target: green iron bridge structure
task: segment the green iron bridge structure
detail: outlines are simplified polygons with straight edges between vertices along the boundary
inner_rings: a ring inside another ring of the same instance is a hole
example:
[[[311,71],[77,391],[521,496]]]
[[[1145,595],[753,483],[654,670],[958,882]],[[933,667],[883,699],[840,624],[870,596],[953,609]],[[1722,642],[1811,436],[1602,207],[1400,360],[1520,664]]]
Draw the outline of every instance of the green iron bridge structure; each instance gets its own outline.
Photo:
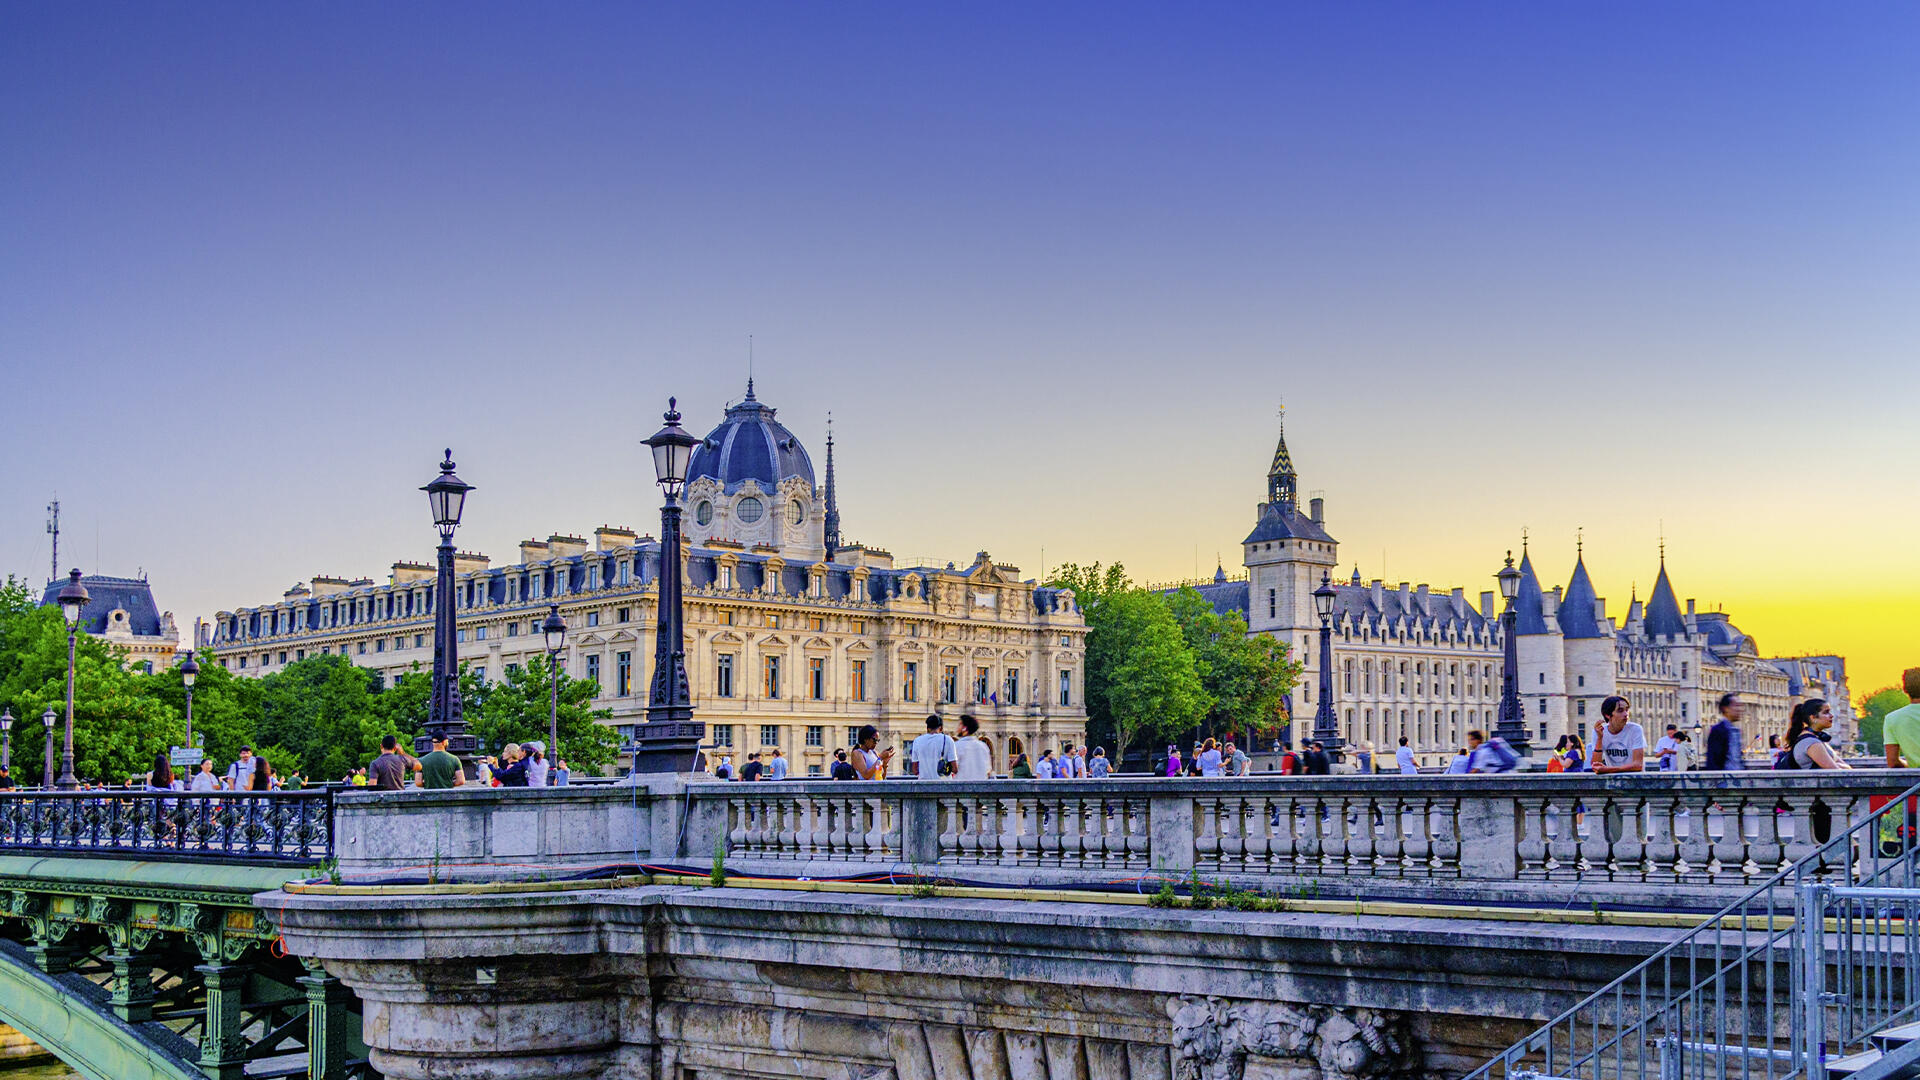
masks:
[[[282,951],[273,919],[253,904],[253,895],[325,873],[333,857],[333,791],[319,788],[287,792],[0,791],[0,1018],[91,1080],[267,1080],[284,1077],[342,1080],[370,1076],[357,1001],[338,981]]]

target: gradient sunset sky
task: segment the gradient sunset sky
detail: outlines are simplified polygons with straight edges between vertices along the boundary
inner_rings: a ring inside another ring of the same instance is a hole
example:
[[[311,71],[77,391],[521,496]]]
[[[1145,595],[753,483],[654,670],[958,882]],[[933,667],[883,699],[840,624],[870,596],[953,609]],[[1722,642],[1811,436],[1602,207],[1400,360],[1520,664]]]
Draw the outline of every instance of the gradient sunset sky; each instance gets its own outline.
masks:
[[[460,544],[509,562],[517,540],[611,523],[653,530],[658,500],[641,446],[672,392],[700,431],[743,391],[752,334],[760,394],[821,458],[833,412],[846,532],[901,555],[965,563],[981,548],[1033,575],[1064,560],[1119,560],[1148,581],[1236,568],[1284,404],[1303,489],[1323,490],[1347,572],[1481,592],[1524,527],[1547,585],[1567,580],[1577,531],[1611,613],[1653,582],[1662,532],[1678,593],[1727,610],[1769,655],[1832,650],[1849,656],[1856,697],[1920,662],[1920,464],[1920,8],[1910,4],[1420,4],[12,5],[0,12],[0,571],[46,578],[45,502],[64,503],[63,568],[148,576],[180,621],[270,600],[316,572],[381,578],[394,559],[431,557],[423,484],[447,444],[474,485]]]

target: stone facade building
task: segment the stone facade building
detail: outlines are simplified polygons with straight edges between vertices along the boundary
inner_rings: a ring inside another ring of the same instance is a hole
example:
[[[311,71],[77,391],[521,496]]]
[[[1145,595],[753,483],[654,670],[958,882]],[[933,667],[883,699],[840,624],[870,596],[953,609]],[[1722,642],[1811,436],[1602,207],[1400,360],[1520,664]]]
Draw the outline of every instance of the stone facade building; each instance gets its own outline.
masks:
[[[807,451],[749,390],[696,450],[689,472],[683,569],[688,669],[696,711],[716,748],[742,762],[747,753],[782,748],[795,775],[823,774],[860,725],[875,724],[884,746],[905,748],[931,714],[975,713],[992,745],[996,770],[1008,769],[1011,755],[1084,742],[1083,669],[1085,624],[1071,591],[1044,588],[981,551],[970,566],[896,566],[890,553],[840,538],[830,439],[826,483],[818,486]],[[612,709],[612,724],[624,730],[642,721],[652,673],[660,543],[625,528],[601,527],[591,539],[561,534],[522,542],[515,562],[495,567],[485,555],[462,553],[455,562],[460,659],[488,679],[544,650],[538,624],[557,603],[569,626],[562,660],[565,670],[602,687],[596,705]],[[391,679],[432,665],[434,570],[423,563],[399,562],[385,582],[320,576],[289,590],[278,603],[219,612],[203,645],[236,674],[265,675],[309,655],[340,654]]]
[[[159,609],[144,574],[136,579],[100,575],[84,576],[82,582],[89,594],[89,602],[82,610],[80,628],[84,633],[101,639],[121,650],[129,667],[151,671],[171,666],[179,646],[180,636],[173,614]],[[61,579],[48,584],[41,602],[44,607],[57,605],[57,595],[67,582]]]
[[[1222,568],[1196,587],[1220,612],[1239,611],[1252,631],[1285,640],[1305,667],[1289,710],[1302,736],[1318,708],[1320,623],[1311,595],[1324,579],[1336,590],[1332,618],[1335,709],[1344,739],[1373,745],[1384,760],[1404,734],[1424,765],[1443,763],[1474,729],[1490,731],[1497,725],[1504,649],[1500,604],[1490,589],[1471,602],[1463,589],[1362,581],[1357,567],[1346,581],[1334,580],[1339,544],[1326,529],[1325,499],[1312,498],[1301,511],[1296,471],[1282,431],[1268,472],[1266,500],[1256,506],[1254,528],[1242,543],[1246,577],[1230,579]],[[1766,733],[1785,731],[1791,706],[1804,697],[1826,695],[1835,707],[1837,742],[1853,740],[1842,658],[1769,659],[1721,612],[1698,612],[1690,599],[1683,612],[1661,556],[1655,587],[1644,607],[1635,597],[1623,625],[1609,616],[1590,579],[1580,550],[1568,585],[1544,591],[1523,543],[1516,617],[1519,692],[1529,736],[1536,750],[1573,731],[1590,740],[1605,697],[1617,693],[1631,699],[1635,717],[1654,739],[1672,722],[1701,740],[1722,692],[1738,692],[1747,701],[1746,731],[1764,745]]]

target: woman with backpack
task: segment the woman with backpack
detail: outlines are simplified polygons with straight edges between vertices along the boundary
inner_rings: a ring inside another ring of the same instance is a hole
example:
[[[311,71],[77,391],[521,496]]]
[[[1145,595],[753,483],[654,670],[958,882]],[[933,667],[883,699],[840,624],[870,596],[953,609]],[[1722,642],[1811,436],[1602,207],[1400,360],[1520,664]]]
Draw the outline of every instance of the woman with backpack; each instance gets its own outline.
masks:
[[[1831,709],[1824,699],[1814,698],[1795,705],[1786,738],[1786,750],[1775,765],[1775,769],[1851,769],[1849,765],[1832,752],[1827,744],[1832,740],[1828,732],[1834,723]]]

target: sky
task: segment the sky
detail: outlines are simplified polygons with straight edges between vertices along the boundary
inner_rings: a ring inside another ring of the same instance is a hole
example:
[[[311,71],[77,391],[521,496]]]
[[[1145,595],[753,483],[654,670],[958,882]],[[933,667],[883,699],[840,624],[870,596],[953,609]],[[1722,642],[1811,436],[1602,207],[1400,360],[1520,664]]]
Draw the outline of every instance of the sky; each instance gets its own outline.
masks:
[[[1577,537],[1610,612],[1651,588],[1662,540],[1679,596],[1728,611],[1766,653],[1844,652],[1858,696],[1919,663],[1915,401],[1920,363],[1920,7],[1677,3],[1637,5],[1425,4],[6,5],[0,13],[0,573],[47,577],[46,502],[62,501],[62,567],[148,577],[179,621],[267,601],[318,573],[381,578],[395,559],[429,559],[435,540],[419,488],[449,445],[474,491],[459,542],[503,561],[525,537],[658,522],[644,448],[670,393],[700,430],[743,393],[751,344],[759,394],[819,457],[832,412],[845,533],[901,556],[967,563],[981,549],[1033,576],[1064,561],[1119,561],[1148,582],[1235,569],[1284,408],[1303,490],[1325,493],[1329,528],[1362,576],[1482,591],[1523,530],[1548,585],[1569,576]]]

